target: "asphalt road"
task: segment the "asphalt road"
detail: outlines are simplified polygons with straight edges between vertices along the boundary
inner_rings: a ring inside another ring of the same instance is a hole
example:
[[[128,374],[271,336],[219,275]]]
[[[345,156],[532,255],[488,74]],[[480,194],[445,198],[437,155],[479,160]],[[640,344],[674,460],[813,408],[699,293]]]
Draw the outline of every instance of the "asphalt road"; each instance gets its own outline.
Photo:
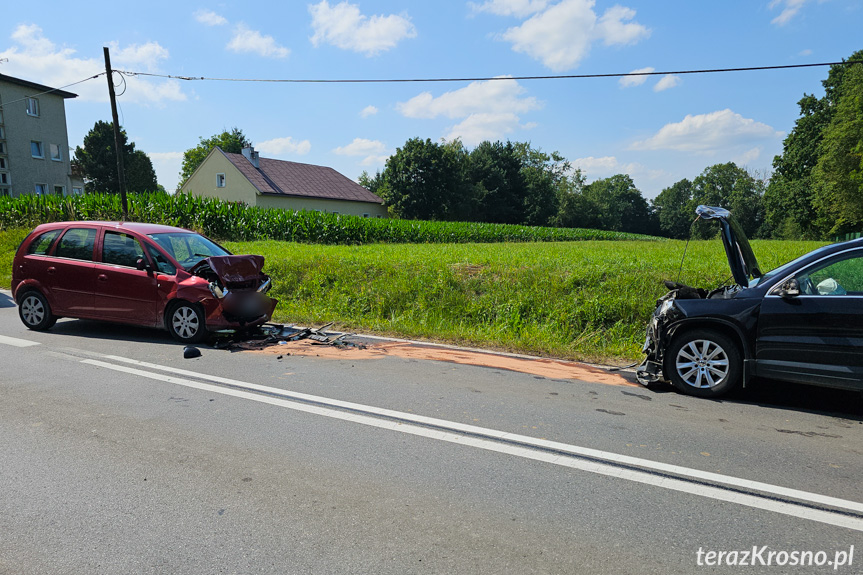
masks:
[[[366,360],[272,355],[202,348],[203,357],[187,360],[166,332],[65,319],[46,333],[25,330],[6,291],[0,296],[0,574],[151,573],[472,573],[863,573],[863,402],[858,394],[764,382],[723,401],[698,400],[660,389],[554,379],[484,367],[385,356]]]

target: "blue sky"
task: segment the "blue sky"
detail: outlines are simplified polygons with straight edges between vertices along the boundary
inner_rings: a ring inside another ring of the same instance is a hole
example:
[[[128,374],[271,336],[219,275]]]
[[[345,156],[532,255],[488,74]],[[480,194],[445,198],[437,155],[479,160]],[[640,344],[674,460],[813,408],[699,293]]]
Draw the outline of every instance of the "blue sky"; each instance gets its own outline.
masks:
[[[7,2],[0,27],[0,72],[58,88],[104,71],[103,46],[110,47],[113,68],[131,72],[215,78],[256,79],[366,79],[524,76],[619,73],[781,65],[840,61],[863,47],[863,2],[859,0],[726,0],[718,3],[689,0],[498,0],[397,2],[381,0],[282,2],[106,2],[95,0],[78,4]],[[526,141],[546,151],[559,151],[592,180],[628,172],[647,199],[682,178],[694,178],[708,165],[730,161],[765,175],[799,113],[797,102],[805,93],[821,94],[827,67],[794,70],[595,79],[525,80],[431,83],[305,84],[176,80],[150,76],[128,76],[118,89],[121,123],[138,148],[151,155],[160,184],[174,190],[183,152],[203,138],[233,127],[241,128],[262,156],[330,166],[355,180],[363,170],[373,173],[410,137],[460,139],[470,148],[484,139]],[[97,120],[111,121],[106,82],[104,76],[67,88],[80,96],[66,103],[70,146],[79,145]]]

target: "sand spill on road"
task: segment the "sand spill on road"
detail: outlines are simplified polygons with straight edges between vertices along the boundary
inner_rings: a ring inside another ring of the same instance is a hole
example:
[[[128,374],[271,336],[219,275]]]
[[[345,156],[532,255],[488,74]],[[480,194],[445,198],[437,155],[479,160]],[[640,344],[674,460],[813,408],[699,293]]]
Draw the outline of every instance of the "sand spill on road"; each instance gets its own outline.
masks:
[[[385,342],[369,345],[364,349],[350,346],[340,347],[329,345],[316,345],[308,339],[266,346],[262,348],[239,346],[251,352],[272,355],[289,355],[312,356],[328,359],[351,360],[371,360],[391,356],[412,359],[439,361],[514,371],[554,379],[569,379],[613,385],[638,387],[638,385],[629,381],[621,375],[580,363],[560,360],[523,358],[466,350],[445,348],[405,342]]]

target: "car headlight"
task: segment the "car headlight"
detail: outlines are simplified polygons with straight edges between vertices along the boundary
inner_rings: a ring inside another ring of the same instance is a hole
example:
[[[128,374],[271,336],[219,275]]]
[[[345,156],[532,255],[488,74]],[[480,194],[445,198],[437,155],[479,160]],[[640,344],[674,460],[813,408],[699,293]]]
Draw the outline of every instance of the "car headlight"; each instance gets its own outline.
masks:
[[[665,315],[674,305],[674,299],[669,299],[662,302],[659,311],[659,315]]]

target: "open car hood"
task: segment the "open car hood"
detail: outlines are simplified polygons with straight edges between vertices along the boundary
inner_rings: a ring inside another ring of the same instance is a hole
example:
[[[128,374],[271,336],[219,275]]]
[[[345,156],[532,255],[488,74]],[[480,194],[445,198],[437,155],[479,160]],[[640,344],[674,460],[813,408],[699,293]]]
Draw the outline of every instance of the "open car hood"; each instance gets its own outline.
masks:
[[[231,255],[227,256],[213,256],[203,259],[189,270],[193,274],[207,267],[215,274],[224,285],[239,284],[259,280],[262,276],[262,271],[264,264],[264,256],[256,255]]]
[[[748,240],[739,223],[727,209],[700,205],[696,209],[696,214],[702,219],[715,219],[719,221],[721,228],[721,236],[732,274],[736,283],[742,287],[748,287],[752,278],[759,278],[763,275]]]

